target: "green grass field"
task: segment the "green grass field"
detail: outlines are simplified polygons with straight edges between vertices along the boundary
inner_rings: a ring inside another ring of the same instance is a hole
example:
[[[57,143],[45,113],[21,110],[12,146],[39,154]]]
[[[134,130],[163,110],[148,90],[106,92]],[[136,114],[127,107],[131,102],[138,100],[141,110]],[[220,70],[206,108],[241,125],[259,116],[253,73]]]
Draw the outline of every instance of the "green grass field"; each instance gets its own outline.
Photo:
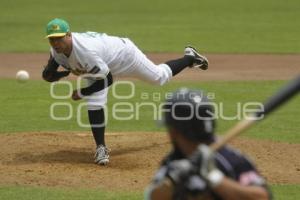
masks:
[[[108,119],[107,131],[162,131],[155,122],[159,117],[158,108],[165,98],[166,93],[169,93],[182,86],[196,89],[200,88],[206,91],[210,96],[214,97],[219,115],[217,132],[222,133],[244,116],[236,110],[245,108],[246,103],[253,102],[262,102],[279,88],[283,86],[286,81],[252,81],[232,82],[216,81],[214,82],[172,82],[162,87],[155,87],[149,84],[141,82],[134,82],[134,88],[126,84],[119,84],[111,88],[109,97],[107,110],[109,118]],[[0,88],[6,95],[0,96],[0,101],[3,106],[0,116],[1,133],[29,131],[76,131],[89,130],[89,128],[81,128],[77,123],[78,104],[85,101],[75,102],[68,99],[63,100],[55,99],[50,96],[50,84],[43,81],[31,81],[26,84],[20,84],[14,80],[0,80]],[[248,136],[296,143],[300,142],[298,135],[300,129],[300,125],[297,121],[300,108],[300,104],[299,97],[295,98],[282,108],[255,127],[246,133]],[[72,119],[66,120],[53,120],[50,116],[50,106],[55,103],[70,103],[72,108],[61,106],[54,109],[54,116],[59,117],[66,117],[73,111]],[[54,90],[56,95],[66,95],[68,92],[66,85],[57,85]],[[86,107],[82,107],[81,112],[80,119],[84,124],[88,124],[87,120]],[[126,109],[130,111],[124,113],[118,112],[113,116],[112,107],[119,103],[118,109]],[[134,94],[132,98],[123,100],[114,95],[115,94],[123,97]],[[151,106],[145,103],[156,103]],[[250,106],[251,110],[256,107]],[[122,119],[117,121],[117,117]],[[224,119],[225,116],[230,119]]]
[[[58,200],[56,199],[65,200],[82,200],[80,199],[89,200],[97,200],[101,199],[110,200],[114,200],[118,199],[125,200],[134,200],[143,199],[143,193],[114,192],[114,193],[110,192],[91,190],[79,190],[81,191],[76,190],[66,189],[67,190],[59,189],[36,188],[28,187],[2,187],[0,190],[0,200],[21,200],[19,199],[26,200]],[[280,200],[295,200],[299,198],[298,194],[300,189],[300,185],[273,185],[272,189],[274,192],[275,199]]]
[[[143,198],[143,193],[135,193],[131,192],[131,193],[114,192],[114,193],[110,192],[91,190],[79,190],[81,191],[76,190],[66,189],[65,190],[61,189],[36,188],[30,187],[2,187],[0,190],[0,200],[21,200],[19,199],[26,200],[58,200],[56,199],[63,200],[82,200],[80,199],[89,200],[98,200],[102,199],[109,200],[114,200],[118,199],[123,200],[137,200]],[[295,200],[299,198],[298,192],[300,188],[300,185],[275,185],[271,187],[274,192],[275,199],[280,200]]]
[[[230,0],[191,0],[187,1],[159,0],[117,0],[109,2],[102,0],[75,1],[68,0],[62,1],[56,0],[46,3],[37,0],[19,1],[2,0],[0,11],[0,24],[2,32],[0,36],[0,52],[32,52],[49,51],[47,40],[43,39],[45,35],[45,27],[49,20],[58,17],[68,20],[74,32],[95,31],[132,38],[144,51],[170,51],[181,52],[183,47],[188,44],[192,44],[207,52],[238,53],[300,53],[299,33],[300,5],[299,0],[288,0],[284,1],[274,0],[254,0],[250,1]]]
[[[67,0],[63,1],[53,0],[49,2],[34,0],[23,1],[19,0],[2,0],[0,8],[0,52],[47,52],[49,47],[44,31],[46,23],[53,18],[58,17],[66,19],[70,24],[73,32],[96,31],[131,38],[142,50],[150,52],[180,52],[185,45],[192,44],[206,53],[276,53],[280,54],[295,53],[300,53],[300,44],[299,37],[300,1],[296,0],[254,0],[250,1],[230,0],[192,0],[188,1],[156,0],[149,1],[143,0],[125,0],[106,1],[102,0],[74,1]],[[73,114],[77,113],[78,102],[74,103],[67,99],[63,100],[51,99],[49,91],[50,87],[48,83],[36,80],[22,85],[11,79],[0,79],[0,103],[1,107],[0,118],[0,133],[17,134],[24,131],[81,131],[90,129],[78,127],[75,116],[65,121],[55,121],[50,118],[50,105],[56,102],[69,102],[72,106]],[[224,102],[224,116],[235,116],[238,104],[244,105],[248,101],[258,102],[263,101],[285,83],[285,81],[212,81],[210,82],[172,82],[162,87],[156,87],[136,81],[135,96],[128,101],[134,104],[142,102],[143,93],[147,91],[154,96],[149,96],[149,100],[158,104],[163,100],[163,94],[182,86],[197,88],[201,88],[210,93],[215,93],[215,103]],[[91,190],[76,188],[71,189],[38,187],[8,186],[0,185],[0,200],[38,200],[42,199],[49,200],[60,199],[64,200],[95,199],[143,199],[143,191],[137,192],[118,192]],[[277,111],[271,116],[245,133],[249,137],[294,143],[300,143],[299,135],[300,129],[299,120],[300,100],[298,96]],[[164,131],[157,127],[153,119],[153,110],[149,107],[142,107],[143,111],[139,121],[135,123],[133,119],[128,121],[118,121],[109,116],[108,131]],[[300,185],[272,185],[273,192],[277,200],[291,200],[300,199]],[[218,132],[222,133],[234,124],[237,120],[228,121],[218,120]],[[109,97],[108,112],[116,103],[123,102],[113,97],[111,88]],[[62,117],[68,115],[69,110],[62,107],[54,113]],[[57,94],[65,94],[68,89],[62,86],[57,88]],[[86,114],[83,110],[82,121],[87,122]],[[129,91],[125,87],[123,96]]]
[[[15,133],[25,131],[79,131],[88,129],[78,127],[75,117],[66,121],[55,121],[50,118],[50,104],[57,102],[71,102],[75,115],[78,104],[68,100],[55,100],[50,97],[50,88],[49,84],[41,81],[31,81],[25,84],[20,84],[13,80],[0,80],[0,89],[5,95],[0,96],[0,102],[2,106],[2,111],[0,115],[0,119],[1,133]],[[259,102],[263,101],[286,83],[286,81],[250,81],[230,82],[219,81],[215,82],[202,82],[198,83],[188,82],[172,82],[162,87],[154,87],[148,84],[141,82],[134,82],[134,86],[135,95],[127,101],[134,105],[145,101],[145,91],[148,91],[148,99],[158,105],[164,98],[164,94],[182,86],[193,88],[200,88],[205,90],[211,95],[215,94],[214,100],[219,103],[223,101],[224,107],[224,115],[229,116],[236,116],[236,105],[248,102]],[[143,192],[130,193],[121,191],[117,193],[107,191],[85,190],[78,190],[74,191],[69,189],[65,190],[61,189],[36,187],[14,187],[5,186],[0,189],[0,199],[20,199],[24,200],[29,199],[65,199],[63,200],[75,199],[142,199]],[[298,134],[300,130],[300,126],[297,122],[300,106],[299,96],[285,105],[274,114],[258,125],[246,132],[247,137],[254,137],[260,139],[268,139],[293,143],[299,143],[300,141]],[[109,116],[108,131],[163,131],[163,129],[159,128],[153,119],[153,108],[145,106],[143,108],[138,121],[134,119],[122,121],[116,120]],[[272,188],[277,199],[288,200],[297,199],[299,196],[299,185],[274,185]],[[113,92],[120,96],[125,96],[130,95],[133,90],[126,85],[118,85],[115,89],[111,88],[109,97],[108,112],[118,102],[123,102],[113,96]],[[218,132],[222,133],[234,124],[237,120],[231,121],[219,120]],[[67,94],[68,88],[63,85],[58,85],[55,90],[55,95],[62,95]],[[67,116],[69,111],[68,109],[58,109],[55,116]],[[86,114],[83,110],[83,121],[86,121]],[[127,117],[130,113],[122,116]]]
[[[118,199],[125,200],[137,200],[143,198],[143,194],[135,192],[111,192],[95,190],[86,190],[64,189],[50,189],[46,188],[28,187],[2,187],[0,190],[0,200],[45,200],[83,200],[114,200]]]

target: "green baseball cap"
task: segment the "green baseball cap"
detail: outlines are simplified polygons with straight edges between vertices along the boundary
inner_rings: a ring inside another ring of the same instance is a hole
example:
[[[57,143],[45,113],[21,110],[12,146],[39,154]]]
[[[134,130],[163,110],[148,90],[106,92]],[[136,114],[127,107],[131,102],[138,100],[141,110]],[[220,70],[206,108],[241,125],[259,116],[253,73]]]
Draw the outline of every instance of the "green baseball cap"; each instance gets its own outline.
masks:
[[[70,33],[70,28],[68,23],[64,20],[63,19],[55,18],[48,23],[46,27],[46,34],[47,34],[46,38],[55,37],[61,37],[65,36],[69,31]]]

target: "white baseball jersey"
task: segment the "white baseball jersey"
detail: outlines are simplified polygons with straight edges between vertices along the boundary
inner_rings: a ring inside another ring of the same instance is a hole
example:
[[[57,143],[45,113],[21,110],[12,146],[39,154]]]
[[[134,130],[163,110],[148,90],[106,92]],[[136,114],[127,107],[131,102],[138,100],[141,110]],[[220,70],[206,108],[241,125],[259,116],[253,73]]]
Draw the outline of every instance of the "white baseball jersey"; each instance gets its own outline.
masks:
[[[68,57],[61,53],[58,53],[51,47],[51,54],[58,64],[71,71],[76,75],[91,74],[102,75],[106,76],[110,71],[113,76],[128,76],[137,78],[155,84],[161,85],[169,81],[172,76],[172,72],[168,65],[164,64],[156,65],[151,61],[134,45],[132,41],[127,38],[122,38],[94,32],[88,32],[84,33],[72,33],[72,51],[70,56]],[[107,88],[91,95],[88,99],[88,105],[89,109],[94,109],[93,106],[102,106],[107,102]],[[96,80],[88,78],[88,86]]]

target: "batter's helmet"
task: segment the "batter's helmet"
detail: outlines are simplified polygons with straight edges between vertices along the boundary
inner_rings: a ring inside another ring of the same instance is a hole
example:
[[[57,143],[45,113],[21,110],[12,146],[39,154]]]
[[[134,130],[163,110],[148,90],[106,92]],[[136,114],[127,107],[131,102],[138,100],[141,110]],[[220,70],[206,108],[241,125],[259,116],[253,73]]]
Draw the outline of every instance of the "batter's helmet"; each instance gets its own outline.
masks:
[[[213,140],[214,136],[215,123],[214,112],[214,107],[208,99],[204,92],[199,90],[193,90],[185,88],[182,88],[172,93],[171,97],[167,99],[165,103],[163,112],[164,116],[164,122],[166,126],[174,128],[183,134],[187,138],[191,140],[202,140],[209,141]]]

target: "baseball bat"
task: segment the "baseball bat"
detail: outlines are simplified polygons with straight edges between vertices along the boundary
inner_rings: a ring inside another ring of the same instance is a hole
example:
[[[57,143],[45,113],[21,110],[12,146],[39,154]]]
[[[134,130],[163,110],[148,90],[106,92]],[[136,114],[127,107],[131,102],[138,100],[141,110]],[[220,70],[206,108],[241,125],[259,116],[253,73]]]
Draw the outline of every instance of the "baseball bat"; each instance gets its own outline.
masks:
[[[290,99],[300,91],[300,75],[299,75],[267,100],[263,105],[262,109],[254,113],[250,116],[243,120],[237,123],[234,127],[230,129],[225,133],[223,138],[216,142],[211,145],[212,150],[215,151],[222,147],[235,137],[250,127],[256,122],[263,119],[269,114]]]

